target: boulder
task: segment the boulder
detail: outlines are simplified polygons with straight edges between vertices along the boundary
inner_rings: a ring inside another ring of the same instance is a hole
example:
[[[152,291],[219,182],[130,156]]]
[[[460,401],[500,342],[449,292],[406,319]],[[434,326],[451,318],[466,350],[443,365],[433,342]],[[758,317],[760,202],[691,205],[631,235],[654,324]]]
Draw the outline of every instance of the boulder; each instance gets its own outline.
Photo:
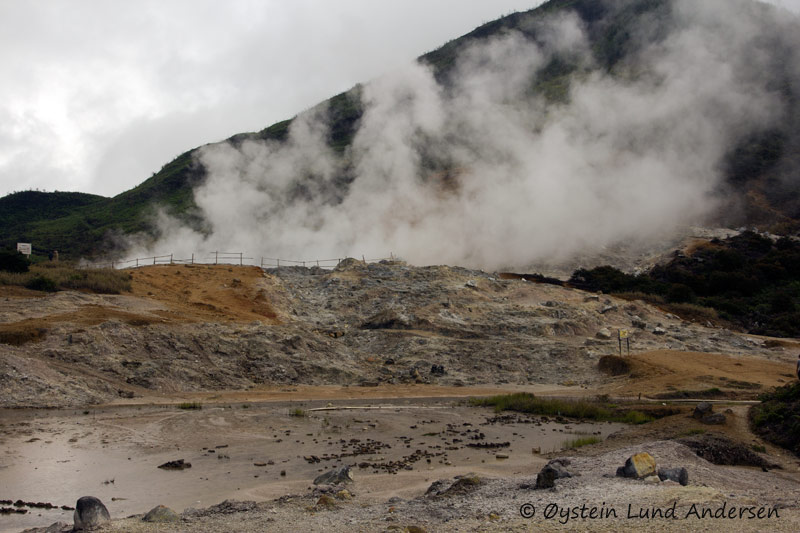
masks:
[[[349,483],[353,481],[353,478],[351,470],[349,466],[343,466],[322,474],[313,480],[313,484],[317,485],[324,484],[335,485],[333,484]]]
[[[568,471],[565,467],[569,465],[570,463],[569,459],[563,458],[558,458],[552,460],[548,462],[546,466],[548,466],[554,470],[556,479],[568,478],[573,477],[573,474]]]
[[[162,505],[158,505],[152,509],[141,519],[146,522],[161,523],[176,522],[180,521],[180,516],[171,509]]]
[[[538,490],[553,488],[558,475],[558,470],[549,464],[543,467],[541,471],[537,475],[535,489]]]
[[[106,507],[98,498],[91,496],[85,496],[78,499],[76,505],[73,517],[74,521],[74,530],[79,531],[89,530],[101,524],[110,520],[110,515]]]
[[[701,420],[702,423],[712,425],[718,425],[725,424],[726,418],[723,413],[713,413],[703,417]]]
[[[680,483],[680,485],[684,486],[688,485],[688,472],[686,468],[682,467],[677,467],[675,468],[662,468],[658,470],[658,476],[661,481],[670,480]]]
[[[656,463],[654,458],[647,452],[643,452],[634,455],[628,458],[624,466],[618,468],[616,475],[622,477],[642,479],[656,474]]]
[[[611,333],[607,328],[603,328],[597,332],[596,335],[597,338],[606,340],[611,338]]]
[[[713,407],[711,403],[707,402],[701,402],[697,404],[697,405],[692,415],[692,417],[699,420],[704,418],[712,413]]]

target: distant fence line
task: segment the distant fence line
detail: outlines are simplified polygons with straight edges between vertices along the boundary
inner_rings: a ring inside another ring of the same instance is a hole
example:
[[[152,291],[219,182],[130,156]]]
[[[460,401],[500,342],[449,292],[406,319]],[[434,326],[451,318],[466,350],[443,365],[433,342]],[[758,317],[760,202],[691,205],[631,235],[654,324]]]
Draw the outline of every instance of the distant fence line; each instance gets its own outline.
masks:
[[[81,266],[85,268],[102,269],[106,268],[117,269],[136,268],[145,266],[183,264],[223,264],[244,266],[245,265],[259,266],[263,269],[294,266],[311,267],[317,267],[325,269],[333,269],[346,258],[306,260],[291,260],[275,258],[261,257],[258,263],[255,258],[245,256],[244,252],[220,252],[216,251],[209,254],[197,255],[193,253],[190,258],[176,258],[174,254],[99,263],[86,263]],[[367,259],[362,254],[361,261],[365,263],[373,263],[388,260],[395,260],[394,254],[390,254],[390,258]]]

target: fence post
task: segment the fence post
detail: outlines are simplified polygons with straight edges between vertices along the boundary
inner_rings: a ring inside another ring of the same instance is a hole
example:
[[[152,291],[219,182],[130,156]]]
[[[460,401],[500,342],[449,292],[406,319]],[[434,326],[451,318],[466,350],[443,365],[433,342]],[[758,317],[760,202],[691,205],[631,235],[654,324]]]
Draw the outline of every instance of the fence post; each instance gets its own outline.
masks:
[[[240,252],[240,266],[244,265],[243,264],[243,252]]]
[[[302,264],[305,269],[306,266],[306,262],[304,261],[303,260]]]
[[[191,260],[191,264],[195,263],[194,262],[194,253],[192,253]]]
[[[218,263],[218,251],[215,251],[215,263],[213,264],[217,265]]]
[[[362,256],[362,260],[365,265],[366,263],[365,257],[363,254]]]
[[[171,252],[170,257],[170,265],[174,264],[173,263],[173,255]]]
[[[279,270],[280,266],[280,259],[276,259],[277,263],[277,267]]]
[[[316,264],[319,269],[320,263],[319,265],[319,260],[318,261],[317,259]]]
[[[156,265],[156,258],[154,255],[153,260],[153,265]]]
[[[136,258],[136,266],[138,269],[139,265],[138,258]]]

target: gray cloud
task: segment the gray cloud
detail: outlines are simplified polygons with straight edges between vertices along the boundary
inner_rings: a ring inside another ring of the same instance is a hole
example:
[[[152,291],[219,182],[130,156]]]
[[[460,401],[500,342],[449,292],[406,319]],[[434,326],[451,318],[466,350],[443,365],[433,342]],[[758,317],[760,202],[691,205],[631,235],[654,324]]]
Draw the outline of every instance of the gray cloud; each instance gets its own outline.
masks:
[[[490,3],[474,0],[379,2],[360,0],[283,2],[279,1],[146,0],[131,2],[41,0],[36,2],[0,2],[0,116],[4,118],[0,133],[0,195],[27,188],[74,190],[112,195],[137,185],[171,158],[187,149],[244,131],[254,131],[290,117],[328,97],[410,61],[414,57],[511,10],[528,8],[537,1],[505,0]]]

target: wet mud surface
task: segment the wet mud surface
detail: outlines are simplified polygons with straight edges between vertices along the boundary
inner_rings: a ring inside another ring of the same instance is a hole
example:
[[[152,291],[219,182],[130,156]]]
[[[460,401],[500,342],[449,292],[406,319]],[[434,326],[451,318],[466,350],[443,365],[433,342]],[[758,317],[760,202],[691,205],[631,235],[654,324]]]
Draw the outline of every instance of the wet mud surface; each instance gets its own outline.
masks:
[[[620,428],[620,424],[579,424],[526,415],[497,415],[488,409],[468,407],[463,399],[425,398],[394,400],[366,399],[355,400],[213,404],[194,409],[177,406],[122,406],[83,410],[6,410],[0,419],[0,500],[51,503],[55,508],[21,507],[29,512],[0,515],[0,532],[5,533],[61,521],[72,523],[72,511],[60,507],[74,505],[77,498],[89,494],[101,498],[114,519],[145,511],[161,503],[179,512],[190,507],[206,507],[230,498],[260,501],[307,492],[315,476],[340,465],[352,465],[361,501],[382,500],[393,496],[412,497],[423,493],[432,480],[473,471],[490,476],[512,475],[545,464],[539,454],[561,449],[567,441],[590,434],[603,438]],[[172,462],[181,468],[158,468]]]

